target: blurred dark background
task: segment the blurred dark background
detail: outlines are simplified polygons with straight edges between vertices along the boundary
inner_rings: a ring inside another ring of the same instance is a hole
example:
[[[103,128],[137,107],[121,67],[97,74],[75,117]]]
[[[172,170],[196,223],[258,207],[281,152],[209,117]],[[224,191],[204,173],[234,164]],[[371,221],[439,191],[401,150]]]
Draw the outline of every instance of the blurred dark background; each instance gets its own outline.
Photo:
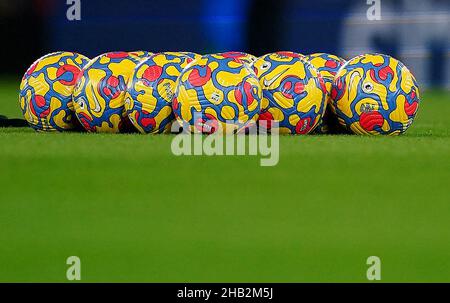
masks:
[[[1,74],[20,77],[28,66],[37,58],[49,52],[60,50],[76,51],[91,57],[110,50],[146,50],[154,52],[169,50],[186,50],[202,53],[235,50],[242,50],[258,56],[268,52],[280,50],[292,50],[306,54],[314,52],[329,52],[348,58],[364,52],[375,51],[389,54],[403,61],[416,75],[422,86],[450,87],[450,0],[381,0],[381,20],[371,20],[367,19],[368,0],[268,0],[264,1],[252,0],[136,0],[132,1],[114,0],[105,1],[95,0],[0,0],[0,15],[2,42],[2,63]],[[69,20],[67,13],[80,2],[80,20]]]

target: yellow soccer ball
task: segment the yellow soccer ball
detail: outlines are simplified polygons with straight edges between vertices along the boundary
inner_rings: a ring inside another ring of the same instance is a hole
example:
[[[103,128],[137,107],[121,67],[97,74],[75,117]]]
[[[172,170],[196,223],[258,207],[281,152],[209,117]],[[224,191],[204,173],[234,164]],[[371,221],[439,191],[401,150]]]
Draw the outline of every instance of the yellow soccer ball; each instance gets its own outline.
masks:
[[[77,78],[80,73],[82,68],[88,63],[89,59],[82,55],[71,52],[56,52],[44,56],[33,63],[24,75],[21,82],[20,87],[19,103],[24,117],[31,127],[38,131],[61,131],[74,129],[78,124],[74,114],[74,110],[72,102],[72,94]]]
[[[341,124],[349,130],[356,134],[375,135],[398,135],[404,133],[413,123],[420,101],[419,89],[415,77],[403,63],[389,56],[381,54],[364,54],[348,61],[339,71],[335,78],[331,93],[332,103]]]

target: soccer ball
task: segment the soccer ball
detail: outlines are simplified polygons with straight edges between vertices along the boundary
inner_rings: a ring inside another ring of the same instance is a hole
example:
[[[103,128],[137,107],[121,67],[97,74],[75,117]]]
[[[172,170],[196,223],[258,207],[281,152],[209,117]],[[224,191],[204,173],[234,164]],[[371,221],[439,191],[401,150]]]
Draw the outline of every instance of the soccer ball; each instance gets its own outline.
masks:
[[[100,55],[90,61],[84,68],[82,74],[79,78],[75,87],[73,96],[75,112],[78,119],[86,130],[90,132],[111,132],[116,133],[127,130],[128,125],[127,123],[125,107],[125,94],[128,81],[135,67],[142,59],[126,52],[112,52]]]
[[[327,98],[327,107],[325,113],[323,117],[319,122],[319,124],[314,131],[315,134],[324,134],[332,132],[339,132],[337,118],[333,112],[332,107],[331,96],[330,98],[332,84],[335,76],[339,69],[345,64],[345,60],[337,56],[331,54],[323,53],[315,53],[306,56],[306,58],[319,72],[324,80],[328,95]]]
[[[21,82],[19,100],[21,109],[24,117],[31,127],[38,131],[61,131],[74,129],[77,125],[72,102],[72,94],[76,80],[82,68],[86,65],[89,60],[87,57],[73,52],[56,52],[44,56],[34,62],[24,75]]]
[[[128,84],[127,91],[125,98],[125,109],[132,124],[142,133],[160,133],[170,131],[170,126],[175,117],[172,110],[172,100],[175,89],[175,83],[182,70],[199,55],[191,53],[179,52],[165,52],[156,54],[146,59],[136,66]]]
[[[235,60],[239,60],[251,66],[257,59],[258,58],[250,54],[244,52],[228,51],[230,52],[217,53],[216,56],[220,56],[224,58],[230,58]]]
[[[232,58],[225,58],[219,55],[206,55],[191,62],[182,72],[177,81],[175,95],[172,106],[177,119],[183,126],[187,125],[192,132],[210,133],[219,132],[231,133],[241,131],[257,120],[260,109],[260,103],[262,96],[262,91],[257,78],[248,65]]]
[[[389,56],[380,54],[365,54],[354,58],[347,62],[339,71],[334,81],[331,94],[333,104],[340,123],[356,134],[382,135],[396,135],[404,133],[411,125],[417,112],[419,103],[419,91],[416,80],[410,71],[399,61]]]
[[[264,55],[257,60],[253,65],[255,72],[259,79],[263,90],[262,108],[259,121],[267,121],[268,128],[272,127],[270,121],[277,121],[279,124],[279,132],[285,134],[306,134],[311,132],[317,126],[325,111],[327,93],[324,81],[317,70],[307,61],[303,55],[291,52],[278,52]]]

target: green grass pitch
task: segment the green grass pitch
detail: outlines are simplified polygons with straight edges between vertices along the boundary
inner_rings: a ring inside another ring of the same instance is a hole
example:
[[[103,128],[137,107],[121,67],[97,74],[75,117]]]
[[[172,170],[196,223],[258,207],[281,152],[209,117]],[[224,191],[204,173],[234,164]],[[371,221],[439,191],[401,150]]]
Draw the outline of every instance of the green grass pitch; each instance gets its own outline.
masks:
[[[450,98],[448,92],[430,91],[423,94],[418,116],[410,130],[401,137],[324,136],[284,136],[280,138],[280,161],[276,167],[259,167],[259,157],[251,156],[211,157],[173,156],[170,147],[172,136],[114,135],[65,133],[39,134],[29,129],[0,129],[0,282],[66,282],[66,258],[73,255],[81,257],[82,282],[366,282],[366,259],[373,255],[381,257],[382,282],[450,281]],[[17,82],[2,80],[0,84],[0,113],[20,117],[17,101]]]

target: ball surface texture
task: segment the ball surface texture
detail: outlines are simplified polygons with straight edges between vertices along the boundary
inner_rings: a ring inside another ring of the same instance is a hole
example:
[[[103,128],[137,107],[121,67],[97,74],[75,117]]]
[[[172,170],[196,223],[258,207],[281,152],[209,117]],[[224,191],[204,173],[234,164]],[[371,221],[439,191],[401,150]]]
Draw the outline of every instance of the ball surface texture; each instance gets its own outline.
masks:
[[[303,55],[291,52],[278,52],[265,55],[261,57],[254,63],[253,67],[263,89],[262,109],[259,117],[260,121],[267,121],[270,128],[270,121],[276,121],[279,125],[279,132],[283,134],[307,134],[313,131],[318,124],[324,113],[326,106],[326,100],[327,94],[324,82],[318,71],[307,61]]]
[[[172,108],[172,101],[175,89],[175,83],[182,70],[199,55],[181,52],[166,52],[156,54],[146,59],[136,66],[128,84],[125,100],[125,107],[128,117],[133,125],[142,133],[160,133],[170,131],[171,124],[175,117]]]
[[[251,66],[257,59],[257,57],[253,55],[244,52],[230,51],[228,52],[218,53],[214,55],[220,56],[224,58],[230,58],[235,60],[239,60]]]
[[[248,65],[239,60],[232,58],[225,58],[219,55],[205,55],[191,62],[182,72],[177,81],[175,96],[172,105],[176,117],[180,124],[187,125],[191,131],[204,133],[223,132],[229,133],[238,132],[256,121],[260,110],[260,104],[262,92],[258,79]]]
[[[313,53],[315,54],[306,55],[306,59],[318,70],[324,80],[327,91],[327,107],[323,117],[319,122],[319,124],[314,131],[315,134],[322,134],[338,132],[340,131],[339,125],[337,121],[337,118],[332,109],[331,94],[331,90],[333,81],[336,74],[340,68],[344,65],[346,61],[342,58],[335,55],[324,53]]]
[[[138,59],[142,59],[147,58],[153,55],[153,53],[148,51],[136,50],[138,51],[132,51],[128,52],[130,56],[134,56],[138,58]]]

